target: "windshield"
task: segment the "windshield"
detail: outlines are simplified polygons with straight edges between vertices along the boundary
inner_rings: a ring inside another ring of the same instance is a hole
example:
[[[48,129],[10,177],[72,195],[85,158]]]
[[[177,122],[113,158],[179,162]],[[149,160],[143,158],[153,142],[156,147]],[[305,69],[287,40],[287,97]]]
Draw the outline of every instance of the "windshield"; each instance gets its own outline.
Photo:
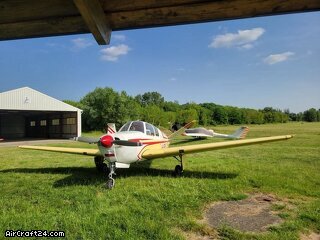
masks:
[[[141,121],[132,121],[127,123],[122,127],[121,128],[119,131],[119,132],[132,131],[139,131],[143,133],[145,132],[144,129],[144,123]]]

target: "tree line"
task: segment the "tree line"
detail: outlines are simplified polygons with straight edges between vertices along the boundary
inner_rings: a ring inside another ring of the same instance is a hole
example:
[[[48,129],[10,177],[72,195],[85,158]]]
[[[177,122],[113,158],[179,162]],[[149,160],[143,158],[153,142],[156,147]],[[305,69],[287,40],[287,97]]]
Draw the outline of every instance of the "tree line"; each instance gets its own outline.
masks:
[[[253,124],[276,123],[285,123],[289,121],[306,121],[311,122],[320,121],[320,109],[317,110],[313,108],[299,113],[291,113],[288,108],[284,111],[270,107],[258,110],[247,108],[241,108],[230,106],[224,106],[213,103],[203,103],[199,104],[193,103],[180,104],[176,101],[165,101],[164,97],[158,92],[147,92],[133,97],[128,95],[125,91],[117,92],[110,88],[97,88],[93,91],[85,95],[79,102],[68,100],[63,101],[67,103],[83,110],[82,118],[83,130],[103,130],[108,122],[114,122],[118,128],[128,121],[138,119],[149,122],[158,126],[168,127],[174,123],[183,124],[196,119],[200,125],[237,124]]]

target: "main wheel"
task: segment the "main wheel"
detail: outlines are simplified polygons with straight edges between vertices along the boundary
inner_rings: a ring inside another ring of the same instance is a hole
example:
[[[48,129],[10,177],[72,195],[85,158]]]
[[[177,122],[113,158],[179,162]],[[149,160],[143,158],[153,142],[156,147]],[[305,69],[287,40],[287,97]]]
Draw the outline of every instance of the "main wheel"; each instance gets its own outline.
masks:
[[[181,166],[180,165],[176,165],[174,173],[176,173],[174,174],[178,176],[182,175],[183,170]]]
[[[103,157],[97,156],[96,157],[95,155],[94,160],[96,167],[96,169],[100,172],[105,172],[107,166],[104,162],[104,161]]]
[[[115,180],[113,179],[108,179],[108,180],[106,184],[106,188],[108,189],[112,189],[115,185]]]

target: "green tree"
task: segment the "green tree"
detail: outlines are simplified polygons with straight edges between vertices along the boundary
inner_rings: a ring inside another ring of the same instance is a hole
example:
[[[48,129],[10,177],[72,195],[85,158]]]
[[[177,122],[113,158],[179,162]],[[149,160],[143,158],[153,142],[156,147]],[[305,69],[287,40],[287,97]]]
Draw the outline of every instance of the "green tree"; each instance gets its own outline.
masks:
[[[305,121],[310,122],[316,122],[318,119],[318,114],[316,109],[314,108],[309,108],[311,109],[307,110],[303,113],[304,119]]]
[[[194,109],[186,109],[184,110],[180,110],[177,114],[177,122],[181,124],[182,125],[189,122],[193,120],[197,120],[198,122],[198,115],[196,110]]]
[[[213,112],[213,122],[216,124],[228,124],[228,114],[225,108],[221,106],[219,106],[215,108]]]
[[[140,94],[135,97],[136,101],[141,104],[141,106],[153,105],[157,105],[158,107],[162,107],[164,102],[164,99],[160,93],[156,92],[147,92],[141,95]]]
[[[150,123],[157,125],[160,125],[162,122],[163,124],[163,110],[159,107],[156,105],[147,105],[143,110],[143,120]]]
[[[163,104],[163,110],[167,112],[178,112],[181,108],[181,107],[177,101],[171,102],[173,101],[165,101]]]
[[[83,105],[79,102],[71,100],[63,100],[63,102],[75,107],[81,109],[83,108]]]
[[[126,105],[128,100],[125,93],[120,94],[116,92],[111,88],[96,88],[95,90],[89,93],[84,97],[80,101],[83,106],[83,126],[85,130],[100,130],[104,129],[107,123],[111,122],[115,123],[118,129],[125,121],[128,117],[128,113]]]

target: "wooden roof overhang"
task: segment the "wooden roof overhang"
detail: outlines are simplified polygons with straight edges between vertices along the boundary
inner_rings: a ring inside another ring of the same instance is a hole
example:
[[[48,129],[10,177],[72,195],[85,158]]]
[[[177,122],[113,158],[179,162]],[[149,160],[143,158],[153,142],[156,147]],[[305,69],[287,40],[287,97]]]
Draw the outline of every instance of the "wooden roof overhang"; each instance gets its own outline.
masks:
[[[108,44],[110,40],[111,31],[143,28],[183,24],[234,19],[292,13],[315,11],[320,10],[320,0],[215,0],[211,1],[199,0],[0,0],[0,40],[6,40],[37,37],[53,36],[86,33],[92,33],[99,44]]]

